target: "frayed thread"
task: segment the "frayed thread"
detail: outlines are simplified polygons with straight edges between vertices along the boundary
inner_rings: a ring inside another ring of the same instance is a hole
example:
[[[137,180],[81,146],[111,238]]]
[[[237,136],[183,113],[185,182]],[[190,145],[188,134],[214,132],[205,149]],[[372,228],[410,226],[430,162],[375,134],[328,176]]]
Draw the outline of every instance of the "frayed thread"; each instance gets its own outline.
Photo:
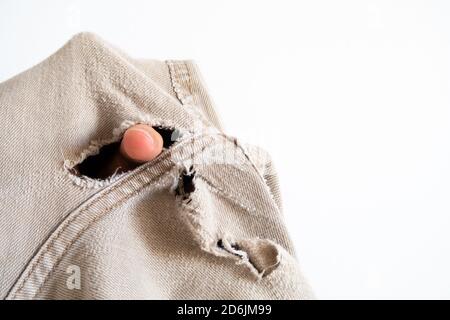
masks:
[[[219,237],[217,233],[217,223],[214,218],[209,212],[201,192],[208,189],[203,189],[202,184],[196,185],[199,180],[195,179],[200,176],[188,161],[179,165],[176,171],[171,189],[175,194],[176,200],[179,206],[181,216],[186,222],[194,238],[202,250],[219,257],[232,257],[237,264],[243,264],[250,270],[252,275],[258,280],[268,275],[280,265],[281,256],[278,246],[270,240],[257,238],[234,241],[232,237],[226,235]],[[203,178],[200,182],[204,182]]]
[[[268,275],[278,267],[281,261],[281,255],[276,244],[269,240],[256,238],[252,239],[245,239],[238,241],[232,241],[229,237],[225,237],[218,240],[217,247],[223,251],[237,258],[237,264],[242,264],[248,267],[255,276],[260,279]]]

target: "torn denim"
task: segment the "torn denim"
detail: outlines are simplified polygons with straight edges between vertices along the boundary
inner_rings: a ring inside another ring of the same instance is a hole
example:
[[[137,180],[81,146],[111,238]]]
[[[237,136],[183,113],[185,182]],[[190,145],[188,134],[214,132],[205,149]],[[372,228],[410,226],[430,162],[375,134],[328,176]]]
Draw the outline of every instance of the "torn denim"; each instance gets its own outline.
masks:
[[[0,85],[0,125],[3,130],[0,177],[0,262],[0,297],[4,299],[311,299],[313,294],[301,271],[285,226],[276,174],[269,156],[260,148],[243,144],[237,139],[225,134],[197,67],[192,61],[162,61],[133,59],[91,33],[83,33],[76,36],[46,60]],[[171,139],[157,158],[132,170],[101,179],[81,174],[75,169],[88,158],[97,154],[103,146],[120,141],[125,130],[138,122],[169,130]]]

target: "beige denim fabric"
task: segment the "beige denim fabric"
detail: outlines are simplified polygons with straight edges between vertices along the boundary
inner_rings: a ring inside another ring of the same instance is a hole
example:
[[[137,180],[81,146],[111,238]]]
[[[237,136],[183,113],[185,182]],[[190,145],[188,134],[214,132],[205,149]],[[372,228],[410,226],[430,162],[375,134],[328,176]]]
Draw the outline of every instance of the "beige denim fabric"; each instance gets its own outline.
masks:
[[[266,153],[258,148],[245,145],[224,133],[195,63],[188,61],[161,61],[132,59],[93,34],[78,34],[62,48],[43,62],[5,82],[0,84],[0,126],[2,130],[0,157],[0,297],[4,299],[306,299],[314,297],[302,275],[283,221],[280,196],[274,169]],[[75,175],[71,169],[87,157],[98,152],[99,147],[119,140],[124,130],[137,122],[173,129],[175,142],[154,160],[131,171],[102,180]]]

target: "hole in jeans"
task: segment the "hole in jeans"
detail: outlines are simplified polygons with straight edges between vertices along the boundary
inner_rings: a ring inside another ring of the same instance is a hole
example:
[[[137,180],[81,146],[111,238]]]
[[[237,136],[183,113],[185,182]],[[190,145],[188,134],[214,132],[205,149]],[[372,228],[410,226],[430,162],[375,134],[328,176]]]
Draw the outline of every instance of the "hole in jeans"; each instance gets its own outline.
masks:
[[[194,177],[195,179],[196,170],[195,172],[192,165],[189,169],[184,169],[180,176],[178,180],[178,185],[175,191],[177,195],[182,197],[183,201],[184,200],[188,199],[190,194],[195,191],[196,187],[195,186]]]
[[[263,239],[256,238],[254,239],[246,239],[242,240],[237,243],[222,239],[219,239],[217,243],[217,247],[237,257],[242,261],[254,272],[260,277],[264,277],[268,275],[277,268],[280,262],[280,257],[278,249],[272,241]]]
[[[120,148],[121,138],[120,140],[103,146],[98,150],[98,153],[88,156],[85,160],[68,170],[75,175],[80,177],[84,176],[89,178],[102,180],[107,179],[115,175],[127,172],[143,164],[139,163],[134,163],[127,161],[122,157],[120,155]],[[179,132],[175,129],[158,126],[153,128],[163,137],[163,149],[169,148],[177,141],[180,136]]]
[[[173,145],[172,144],[178,140],[180,136],[180,132],[179,131],[175,129],[158,126],[159,127],[152,127],[162,136],[163,140],[163,146],[164,148],[168,148]]]

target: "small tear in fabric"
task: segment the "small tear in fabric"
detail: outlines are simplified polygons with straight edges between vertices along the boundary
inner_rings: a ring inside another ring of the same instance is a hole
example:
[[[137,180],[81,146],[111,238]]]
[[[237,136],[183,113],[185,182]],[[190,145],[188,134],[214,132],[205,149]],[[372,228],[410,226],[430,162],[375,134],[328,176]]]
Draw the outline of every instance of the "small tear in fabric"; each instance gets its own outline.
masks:
[[[176,189],[175,188],[176,194],[176,195],[181,196],[184,200],[188,199],[190,194],[194,192],[196,188],[194,180],[196,172],[193,168],[193,166],[191,166],[187,169],[183,169],[183,170],[180,175],[178,181],[178,185]]]
[[[247,239],[236,242],[231,242],[220,238],[217,243],[217,247],[235,256],[239,257],[241,262],[245,263],[250,269],[256,273],[258,277],[264,277],[268,275],[277,268],[280,262],[280,254],[276,245],[270,240],[255,238],[257,239]]]

